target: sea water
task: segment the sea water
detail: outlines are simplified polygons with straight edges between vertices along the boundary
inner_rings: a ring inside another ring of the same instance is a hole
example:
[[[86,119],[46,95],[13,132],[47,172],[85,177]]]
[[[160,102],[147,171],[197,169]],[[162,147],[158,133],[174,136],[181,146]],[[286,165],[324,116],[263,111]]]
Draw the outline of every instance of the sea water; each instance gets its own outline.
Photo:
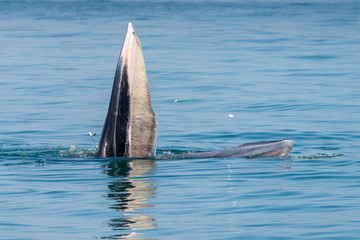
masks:
[[[209,1],[168,1],[0,0],[0,239],[297,239],[358,239],[360,234],[360,93],[360,3],[354,0],[342,1],[331,0]],[[128,22],[132,22],[141,42],[147,70],[153,107],[158,117],[158,135],[156,143],[156,155],[193,151],[209,151],[250,142],[293,138],[295,145],[289,156],[280,158],[254,158],[158,160],[148,159],[95,158],[96,148],[107,110],[116,64]]]

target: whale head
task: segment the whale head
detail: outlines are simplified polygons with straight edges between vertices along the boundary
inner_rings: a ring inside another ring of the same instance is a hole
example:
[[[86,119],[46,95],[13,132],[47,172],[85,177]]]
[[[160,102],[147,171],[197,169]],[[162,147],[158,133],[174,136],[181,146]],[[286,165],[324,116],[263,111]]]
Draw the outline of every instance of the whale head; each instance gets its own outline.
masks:
[[[151,156],[153,151],[156,137],[157,119],[152,107],[149,88],[141,46],[138,38],[131,23],[129,23],[117,65],[113,85],[109,106],[106,118],[99,143],[97,157],[147,157]]]

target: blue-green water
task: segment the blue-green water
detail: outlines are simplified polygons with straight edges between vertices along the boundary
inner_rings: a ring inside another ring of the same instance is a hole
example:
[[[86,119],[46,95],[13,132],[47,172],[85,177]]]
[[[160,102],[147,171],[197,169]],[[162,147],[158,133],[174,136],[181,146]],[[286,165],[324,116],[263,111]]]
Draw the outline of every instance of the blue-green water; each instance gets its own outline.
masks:
[[[360,232],[360,93],[360,3],[354,0],[344,1],[319,0],[314,1],[160,1],[151,3],[139,1],[59,1],[10,1],[0,0],[0,239],[7,239],[304,239],[358,239]],[[130,20],[133,24],[142,44],[149,80],[153,106],[159,121],[156,153],[210,150],[233,146],[248,142],[293,138],[295,145],[293,151],[286,158],[252,159],[243,158],[225,159],[168,160],[94,159],[95,148],[106,113],[116,64],[127,25]],[[94,144],[89,131],[98,133]]]

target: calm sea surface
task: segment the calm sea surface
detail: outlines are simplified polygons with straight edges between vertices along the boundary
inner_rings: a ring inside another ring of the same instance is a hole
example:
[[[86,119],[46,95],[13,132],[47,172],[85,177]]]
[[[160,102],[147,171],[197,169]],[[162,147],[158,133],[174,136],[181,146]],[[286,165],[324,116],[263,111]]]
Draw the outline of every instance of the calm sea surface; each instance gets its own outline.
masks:
[[[83,239],[359,239],[360,231],[360,2],[355,0],[343,1],[328,0],[212,1],[119,1],[51,0],[46,1],[0,0],[0,240]],[[293,151],[285,158],[258,158],[159,160],[122,159],[118,158],[98,159],[94,157],[108,105],[116,64],[128,22],[132,22],[142,44],[154,110],[159,120],[156,154],[212,150],[249,142],[292,138],[295,143]],[[94,142],[88,131],[97,134]]]

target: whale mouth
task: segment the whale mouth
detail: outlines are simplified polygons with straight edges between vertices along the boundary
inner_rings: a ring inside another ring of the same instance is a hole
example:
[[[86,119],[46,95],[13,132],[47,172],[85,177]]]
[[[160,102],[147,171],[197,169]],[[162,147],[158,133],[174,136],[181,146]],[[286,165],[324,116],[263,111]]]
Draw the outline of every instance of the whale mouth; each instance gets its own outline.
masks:
[[[294,145],[293,141],[290,139],[286,139],[280,142],[285,146],[283,146],[281,147],[272,151],[259,155],[261,156],[284,156],[288,155],[288,154],[292,149]]]

